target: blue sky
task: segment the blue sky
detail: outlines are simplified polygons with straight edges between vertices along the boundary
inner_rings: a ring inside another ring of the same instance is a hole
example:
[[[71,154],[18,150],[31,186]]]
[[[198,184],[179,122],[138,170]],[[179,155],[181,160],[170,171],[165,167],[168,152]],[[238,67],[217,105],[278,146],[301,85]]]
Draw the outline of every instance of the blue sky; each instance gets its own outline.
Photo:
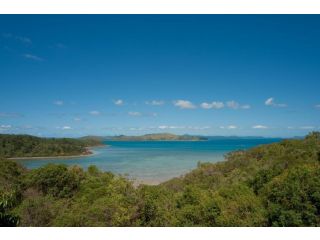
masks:
[[[292,136],[303,135],[313,130],[320,130],[320,27],[320,16],[316,15],[36,15],[0,15],[0,133],[24,133],[43,136],[67,136],[127,134],[134,135],[156,132],[169,132],[182,134],[258,136]]]

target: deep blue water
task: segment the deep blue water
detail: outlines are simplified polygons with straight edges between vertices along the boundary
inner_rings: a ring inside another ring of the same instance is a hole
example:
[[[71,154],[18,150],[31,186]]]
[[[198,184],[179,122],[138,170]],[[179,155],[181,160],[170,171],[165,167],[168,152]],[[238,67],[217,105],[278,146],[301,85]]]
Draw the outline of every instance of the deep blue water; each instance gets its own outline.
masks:
[[[44,159],[22,160],[17,160],[28,168],[36,168],[49,163],[62,163],[70,165],[78,165],[85,168],[91,165],[95,165],[102,170],[120,174],[126,175],[130,178],[147,183],[157,183],[184,174],[192,169],[196,168],[198,162],[216,162],[224,160],[224,155],[231,151],[250,148],[262,144],[266,144],[280,141],[282,139],[274,138],[263,139],[243,138],[237,139],[214,139],[207,141],[152,141],[134,142],[130,141],[126,142],[109,141],[105,142],[108,146],[95,148],[92,149],[95,154],[90,156],[64,159]]]

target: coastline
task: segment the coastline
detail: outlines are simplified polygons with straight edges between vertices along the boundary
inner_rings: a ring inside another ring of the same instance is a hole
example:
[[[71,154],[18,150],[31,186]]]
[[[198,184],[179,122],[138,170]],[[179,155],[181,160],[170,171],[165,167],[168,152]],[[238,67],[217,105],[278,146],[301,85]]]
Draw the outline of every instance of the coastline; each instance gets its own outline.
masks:
[[[13,160],[33,160],[39,159],[37,160],[46,159],[63,159],[76,158],[87,157],[92,156],[97,154],[92,150],[92,148],[96,148],[108,146],[109,145],[100,145],[98,146],[91,147],[85,148],[88,150],[84,153],[79,155],[73,155],[55,156],[48,156],[26,157],[18,157],[8,158],[6,159]]]

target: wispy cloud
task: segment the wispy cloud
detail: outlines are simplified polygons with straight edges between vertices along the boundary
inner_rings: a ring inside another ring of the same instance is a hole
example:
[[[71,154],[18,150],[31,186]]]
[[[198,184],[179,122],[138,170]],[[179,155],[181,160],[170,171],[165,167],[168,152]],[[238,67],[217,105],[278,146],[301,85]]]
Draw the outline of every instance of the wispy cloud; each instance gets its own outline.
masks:
[[[9,129],[13,126],[9,125],[0,125],[0,128],[5,129]]]
[[[155,106],[160,106],[165,104],[165,102],[161,100],[153,100],[149,101],[146,101],[145,104]]]
[[[274,98],[272,97],[268,98],[265,102],[266,107],[267,106],[278,107],[287,107],[287,104],[281,103],[276,103]]]
[[[61,127],[56,127],[57,129],[66,130],[70,130],[73,128],[69,126],[63,126]]]
[[[268,127],[264,125],[256,125],[251,127],[254,129],[267,129]]]
[[[247,105],[242,105],[241,108],[244,109],[250,109],[252,107],[250,105],[246,104]]]
[[[173,126],[161,125],[159,126],[158,127],[158,128],[163,130],[164,129],[183,129],[187,127],[183,126]]]
[[[0,125],[0,132],[5,132],[11,129],[13,127],[10,125]]]
[[[44,59],[38,56],[30,54],[23,54],[23,56],[24,58],[32,60],[42,62],[40,61],[44,61]]]
[[[300,129],[311,130],[309,129],[313,129],[316,127],[312,126],[304,126],[300,127]]]
[[[237,102],[233,100],[231,101],[227,101],[226,103],[220,102],[222,101],[218,101],[210,102],[211,103],[205,102],[201,103],[200,107],[204,109],[221,109],[225,107],[227,107],[233,109],[249,109],[252,107],[248,104],[242,105]]]
[[[55,105],[60,106],[64,105],[64,102],[61,100],[57,100],[52,103]]]
[[[12,113],[4,112],[0,112],[0,118],[14,118],[21,117],[24,115],[17,113]]]
[[[238,127],[234,125],[230,125],[228,126],[221,126],[218,128],[223,129],[237,129]]]
[[[32,44],[32,42],[30,38],[22,36],[18,36],[10,33],[4,33],[1,35],[5,38],[13,39],[25,44]]]
[[[81,121],[82,119],[78,117],[73,118],[74,121]]]
[[[130,111],[132,112],[128,112],[128,115],[136,117],[138,117],[142,115],[140,112],[134,112]]]
[[[119,100],[114,100],[114,104],[118,106],[122,106],[124,103],[125,102],[121,99],[117,99]]]
[[[174,106],[179,107],[181,109],[193,109],[197,107],[191,102],[187,100],[177,100],[173,102]]]
[[[157,127],[159,128],[158,129],[164,130],[167,129],[182,129],[197,130],[203,130],[212,128],[209,126],[175,126],[165,125],[161,125]]]
[[[16,39],[22,42],[27,44],[31,44],[32,43],[31,39],[26,37],[16,36]]]
[[[231,108],[232,109],[250,109],[251,107],[251,106],[247,104],[243,105],[242,105],[237,102],[233,100],[231,101],[229,101],[226,103],[227,107]]]
[[[101,112],[100,112],[96,110],[92,110],[94,111],[90,111],[89,114],[95,116],[101,115]]]
[[[200,107],[204,109],[220,109],[224,107],[224,103],[222,102],[220,102],[214,101],[210,103],[204,102],[200,104]]]

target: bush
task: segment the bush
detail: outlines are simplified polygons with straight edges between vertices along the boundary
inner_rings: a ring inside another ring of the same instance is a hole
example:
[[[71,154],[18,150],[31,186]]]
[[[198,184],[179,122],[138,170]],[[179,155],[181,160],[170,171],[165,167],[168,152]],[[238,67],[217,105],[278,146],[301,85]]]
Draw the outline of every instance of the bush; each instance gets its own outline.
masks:
[[[270,183],[266,185],[262,191],[266,207],[268,211],[268,217],[269,225],[274,226],[319,226],[320,198],[320,170],[319,166],[301,166],[286,171],[279,176],[273,179]]]
[[[31,171],[28,177],[29,185],[35,187],[44,194],[48,194],[59,198],[68,197],[72,196],[79,186],[81,181],[82,177],[81,175],[76,173],[75,170],[68,169],[66,165],[59,165],[49,164],[45,166]]]

